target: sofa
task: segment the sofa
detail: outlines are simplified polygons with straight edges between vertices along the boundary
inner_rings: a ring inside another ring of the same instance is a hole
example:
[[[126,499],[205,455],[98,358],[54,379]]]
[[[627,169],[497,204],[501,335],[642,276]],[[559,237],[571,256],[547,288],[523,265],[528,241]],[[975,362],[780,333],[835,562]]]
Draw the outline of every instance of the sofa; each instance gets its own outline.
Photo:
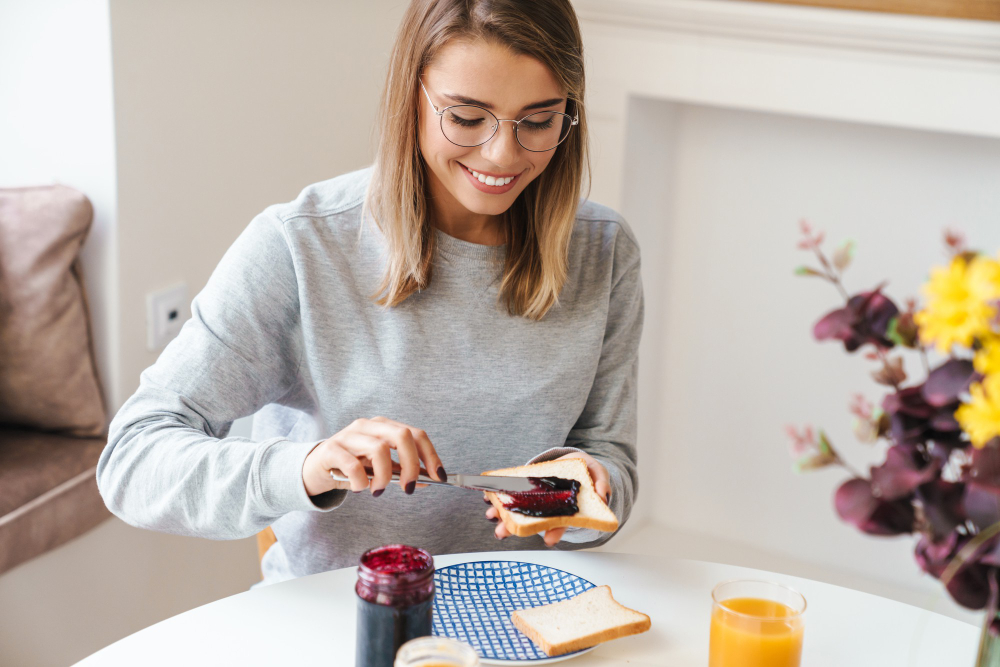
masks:
[[[94,359],[93,342],[79,254],[93,220],[93,207],[85,195],[64,185],[0,189],[0,575],[78,536],[110,517],[96,487],[96,465],[107,438],[108,415]]]

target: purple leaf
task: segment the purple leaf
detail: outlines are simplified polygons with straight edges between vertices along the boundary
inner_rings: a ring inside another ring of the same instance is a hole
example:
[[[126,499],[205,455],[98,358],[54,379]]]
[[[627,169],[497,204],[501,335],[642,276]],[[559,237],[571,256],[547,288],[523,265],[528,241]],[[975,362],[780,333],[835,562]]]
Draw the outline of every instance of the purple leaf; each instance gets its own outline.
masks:
[[[888,449],[885,462],[880,466],[871,468],[871,484],[873,492],[880,500],[893,501],[910,495],[920,486],[936,479],[940,472],[942,464],[939,460],[926,461],[914,445],[896,445]]]
[[[917,499],[921,502],[924,518],[934,539],[941,540],[958,526],[964,523],[966,519],[963,504],[965,484],[949,482],[938,479],[937,480],[919,487],[916,492]]]
[[[986,487],[979,487],[966,483],[962,504],[964,513],[976,526],[985,527],[1000,522],[1000,492]],[[996,565],[1000,565],[999,561]]]
[[[899,311],[893,302],[882,294],[879,288],[870,292],[861,293],[850,298],[845,307],[829,312],[815,324],[813,332],[817,340],[837,339],[843,342],[846,350],[851,353],[866,343],[889,349],[894,345],[886,336],[890,323]]]
[[[956,402],[961,394],[967,391],[976,374],[971,361],[962,359],[950,359],[932,370],[922,388],[922,394],[927,403],[936,407],[941,407]]]
[[[979,449],[973,449],[971,455],[971,462],[964,474],[963,478],[969,485],[989,490],[1000,495],[1000,448],[989,446]],[[980,526],[985,527],[986,523]]]
[[[837,512],[843,520],[854,525],[867,534],[890,536],[912,532],[915,519],[915,513],[912,505],[907,499],[888,502],[879,501],[872,493],[871,484],[865,479],[853,478],[840,486],[835,494],[834,502]]]
[[[814,327],[813,334],[817,340],[835,339],[845,341],[851,337],[853,333],[852,326],[855,320],[854,314],[849,308],[845,307],[830,312],[819,320]]]
[[[981,609],[986,606],[989,596],[989,586],[988,577],[992,568],[987,567],[975,559],[960,568],[948,583],[946,588],[956,602],[970,609]],[[926,572],[937,578],[941,577],[948,565],[970,538],[954,531],[945,538],[936,542],[925,536],[918,541],[915,551],[915,557],[920,567]]]

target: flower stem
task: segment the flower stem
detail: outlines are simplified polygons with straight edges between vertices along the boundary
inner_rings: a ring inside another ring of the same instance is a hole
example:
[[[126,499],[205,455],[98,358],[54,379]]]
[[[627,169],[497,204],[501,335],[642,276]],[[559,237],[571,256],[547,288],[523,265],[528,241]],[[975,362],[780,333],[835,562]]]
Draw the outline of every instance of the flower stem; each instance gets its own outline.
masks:
[[[827,279],[837,287],[846,302],[850,300],[850,298],[842,283],[838,274],[831,265],[819,247],[815,247],[814,250],[820,262],[826,273]]]

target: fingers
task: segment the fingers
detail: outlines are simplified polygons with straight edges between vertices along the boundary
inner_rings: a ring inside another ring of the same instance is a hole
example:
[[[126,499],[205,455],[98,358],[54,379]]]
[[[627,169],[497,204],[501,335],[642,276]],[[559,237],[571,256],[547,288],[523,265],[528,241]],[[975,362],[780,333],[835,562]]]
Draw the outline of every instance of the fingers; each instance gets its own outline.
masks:
[[[595,483],[595,490],[601,498],[607,502],[607,498],[611,490],[610,477],[603,465],[591,457],[587,460],[588,471]]]
[[[420,463],[423,462],[424,467],[431,476],[441,481],[445,480],[445,473],[443,464],[425,431],[384,417],[375,417],[367,421],[387,435],[396,445],[401,467],[400,484],[412,494],[412,486],[407,487],[408,482],[415,481],[420,472]]]
[[[610,501],[611,487],[610,475],[607,470],[601,463],[591,456],[582,452],[573,452],[562,456],[557,459],[580,458],[587,464],[588,472],[594,481],[595,487],[595,491],[607,505]]]
[[[501,520],[497,525],[494,530],[494,534],[497,539],[501,540],[511,536],[511,534]]]
[[[485,513],[486,518],[491,522],[497,524],[493,531],[496,538],[501,540],[512,535],[500,520],[499,513],[495,507],[491,506]],[[547,546],[551,547],[560,541],[566,529],[561,527],[559,528],[551,529],[543,533],[543,540]]]
[[[603,480],[595,481],[595,490],[596,492],[606,504],[609,504],[611,491],[610,484]]]
[[[543,537],[543,541],[547,546],[552,547],[556,545],[561,539],[565,531],[565,527],[559,527],[544,532]]]
[[[340,446],[329,449],[328,467],[340,470],[350,481],[350,487],[353,492],[359,492],[369,487],[369,478],[362,462],[349,451]],[[345,435],[345,443],[352,443],[356,446],[363,447],[369,440],[375,440],[366,434],[354,433]]]
[[[388,442],[380,440],[375,447],[374,451],[369,453],[368,457],[371,461],[373,473],[370,486],[373,496],[377,497],[381,495],[390,483],[393,471],[393,461],[391,457],[391,448]]]

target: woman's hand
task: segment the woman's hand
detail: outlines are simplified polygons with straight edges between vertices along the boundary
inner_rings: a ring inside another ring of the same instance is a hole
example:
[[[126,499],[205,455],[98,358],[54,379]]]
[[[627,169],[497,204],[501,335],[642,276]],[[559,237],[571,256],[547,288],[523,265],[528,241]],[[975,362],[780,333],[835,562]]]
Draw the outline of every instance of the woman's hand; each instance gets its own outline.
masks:
[[[589,474],[594,481],[597,494],[608,504],[611,490],[610,477],[604,466],[588,454],[581,452],[573,452],[560,457],[554,460],[577,458],[582,459],[586,462]],[[494,533],[497,539],[502,539],[512,535],[499,519],[499,512],[492,505],[486,512],[486,518],[492,522],[497,523]],[[565,531],[565,527],[560,527],[543,532],[543,540],[547,546],[554,546],[562,537]]]
[[[350,489],[356,493],[370,487],[373,496],[379,497],[391,480],[394,466],[390,453],[393,449],[397,451],[399,462],[399,484],[408,495],[414,492],[421,465],[437,479],[444,482],[446,473],[433,445],[424,431],[383,417],[375,417],[370,419],[357,419],[347,427],[315,447],[305,459],[302,472],[303,482],[308,495],[313,496],[338,488],[343,488],[344,483],[333,480],[329,472],[335,468],[350,480]],[[370,482],[365,469],[366,465],[372,468],[373,476]]]

